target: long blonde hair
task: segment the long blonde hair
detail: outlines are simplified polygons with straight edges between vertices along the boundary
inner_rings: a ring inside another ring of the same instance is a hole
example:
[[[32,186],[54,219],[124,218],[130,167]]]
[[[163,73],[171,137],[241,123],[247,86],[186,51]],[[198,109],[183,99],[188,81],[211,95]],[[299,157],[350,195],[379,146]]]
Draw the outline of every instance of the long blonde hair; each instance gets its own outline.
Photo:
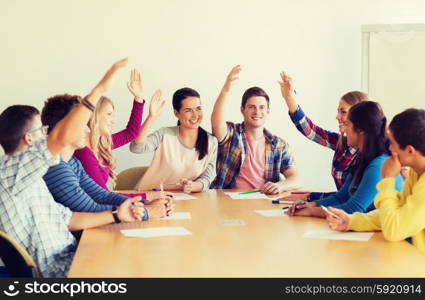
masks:
[[[98,102],[92,116],[89,121],[88,126],[90,130],[89,141],[92,151],[95,153],[99,160],[99,165],[104,168],[103,161],[104,161],[109,169],[109,176],[113,182],[114,187],[117,179],[115,171],[116,167],[116,160],[112,153],[112,139],[111,134],[105,136],[101,136],[99,128],[99,115],[101,110],[105,104],[110,104],[114,108],[113,102],[109,98],[102,96]]]

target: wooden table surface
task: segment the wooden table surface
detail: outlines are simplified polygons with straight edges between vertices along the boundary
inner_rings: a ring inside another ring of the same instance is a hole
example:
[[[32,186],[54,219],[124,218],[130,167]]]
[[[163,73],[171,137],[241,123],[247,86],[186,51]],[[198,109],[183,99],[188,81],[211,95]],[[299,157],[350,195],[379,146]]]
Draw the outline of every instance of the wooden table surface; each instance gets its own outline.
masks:
[[[234,200],[224,195],[222,190],[211,190],[205,193],[192,194],[198,199],[176,201],[176,212],[191,212],[192,220],[152,220],[145,222],[109,225],[99,228],[85,230],[80,242],[69,273],[69,277],[425,277],[425,256],[412,245],[406,242],[386,242],[381,233],[375,233],[368,242],[309,239],[302,238],[302,234],[309,230],[328,230],[327,224],[324,219],[302,217],[265,217],[258,214],[254,210],[273,209],[284,206],[273,204],[267,199]],[[160,227],[163,226],[182,226],[191,231],[193,235],[147,238],[129,238],[120,233],[119,229]],[[220,220],[241,219],[247,224],[242,226],[221,225]]]

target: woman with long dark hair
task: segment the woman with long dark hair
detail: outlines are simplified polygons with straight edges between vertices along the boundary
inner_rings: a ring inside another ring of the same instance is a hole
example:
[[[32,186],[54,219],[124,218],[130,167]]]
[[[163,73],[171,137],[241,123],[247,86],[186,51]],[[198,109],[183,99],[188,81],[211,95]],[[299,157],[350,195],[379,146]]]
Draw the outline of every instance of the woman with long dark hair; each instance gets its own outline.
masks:
[[[359,153],[350,168],[350,174],[346,182],[340,190],[335,194],[320,200],[310,202],[306,204],[302,202],[294,203],[287,213],[289,215],[298,215],[307,216],[326,217],[325,213],[321,206],[330,206],[341,209],[348,213],[361,212],[367,212],[375,209],[373,201],[377,193],[376,185],[381,179],[381,167],[385,160],[389,155],[389,143],[385,135],[386,125],[386,120],[381,107],[377,102],[369,101],[364,101],[355,105],[350,108],[345,131],[347,135],[347,142],[350,147],[354,147],[358,149]],[[398,174],[395,184],[395,187],[399,192],[403,186],[402,177]]]
[[[208,189],[216,174],[217,139],[205,131],[200,125],[203,118],[202,108],[199,93],[191,88],[183,88],[176,91],[173,96],[173,103],[174,114],[178,120],[176,127],[164,127],[147,136],[148,129],[159,114],[164,102],[157,105],[157,109],[152,110],[143,126],[140,136],[130,144],[130,150],[135,153],[143,153],[155,151],[154,157],[150,166],[135,188],[141,190],[149,190],[155,188],[159,188],[162,183],[165,190],[180,190],[187,193],[204,191]]]

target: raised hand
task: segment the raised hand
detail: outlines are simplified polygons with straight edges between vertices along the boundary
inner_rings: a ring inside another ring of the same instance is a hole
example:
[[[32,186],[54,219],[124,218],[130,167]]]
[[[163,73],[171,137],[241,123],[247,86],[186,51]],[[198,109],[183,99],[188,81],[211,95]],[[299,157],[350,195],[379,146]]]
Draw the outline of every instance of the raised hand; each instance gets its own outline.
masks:
[[[161,100],[162,92],[161,90],[156,90],[154,94],[152,95],[150,104],[149,109],[149,114],[150,116],[155,118],[160,115],[164,107],[165,103],[165,101],[163,100]]]
[[[401,171],[402,167],[398,157],[398,153],[392,152],[392,156],[387,158],[383,164],[381,168],[382,178],[386,178],[393,177],[397,176]]]
[[[144,214],[144,206],[142,202],[140,202],[141,198],[142,197],[138,196],[125,200],[118,208],[118,216],[121,221],[132,222],[141,220]]]
[[[95,87],[94,89],[97,93],[102,94],[106,92],[108,90],[117,74],[119,70],[123,68],[127,65],[128,59],[129,58],[124,58],[114,63],[108,70],[103,77]]]
[[[328,223],[329,228],[336,231],[348,231],[349,215],[342,210],[331,207],[328,207],[328,210],[333,214],[330,214],[326,212],[326,219]]]
[[[223,90],[227,92],[230,90],[233,83],[233,82],[239,78],[238,76],[241,70],[241,66],[240,65],[236,65],[236,66],[232,68],[226,79],[225,83],[223,87]]]
[[[127,82],[127,86],[130,92],[134,97],[135,101],[141,102],[143,99],[144,88],[143,87],[142,80],[140,72],[136,69],[132,69],[130,77],[130,82]]]
[[[292,97],[294,90],[293,86],[293,82],[292,78],[288,76],[285,72],[282,72],[280,73],[281,81],[278,81],[278,82],[280,86],[282,96],[286,99],[287,99],[290,97]]]

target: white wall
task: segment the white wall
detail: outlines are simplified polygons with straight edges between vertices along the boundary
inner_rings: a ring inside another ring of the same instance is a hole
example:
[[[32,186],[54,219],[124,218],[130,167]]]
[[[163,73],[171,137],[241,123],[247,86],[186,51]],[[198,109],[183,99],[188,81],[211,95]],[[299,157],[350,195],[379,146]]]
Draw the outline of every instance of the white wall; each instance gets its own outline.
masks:
[[[277,82],[279,71],[286,70],[294,77],[299,101],[313,120],[327,128],[336,130],[335,112],[338,98],[348,90],[360,89],[361,61],[361,24],[423,23],[425,19],[425,0],[396,1],[392,0],[233,0],[197,1],[193,0],[119,1],[91,0],[58,1],[54,0],[16,1],[0,0],[0,36],[1,42],[0,71],[1,111],[9,105],[20,103],[42,107],[42,102],[46,97],[62,92],[86,94],[110,64],[121,57],[129,56],[131,60],[129,67],[108,95],[114,100],[117,108],[117,131],[126,124],[132,100],[125,86],[131,66],[141,69],[148,96],[157,88],[162,88],[168,101],[176,89],[187,86],[197,89],[201,94],[205,112],[204,127],[210,130],[209,116],[215,99],[229,70],[233,65],[242,64],[243,72],[234,90],[226,115],[229,120],[240,121],[239,105],[243,91],[253,85],[261,86],[271,95],[272,113],[267,124],[268,129],[290,141],[306,186],[334,189],[330,171],[332,152],[310,142],[300,135],[290,122],[281,98]],[[131,166],[148,164],[151,156],[131,155],[126,146],[115,151],[118,161],[118,171]],[[174,125],[176,121],[171,113],[171,104],[169,100],[166,109],[155,127]]]

